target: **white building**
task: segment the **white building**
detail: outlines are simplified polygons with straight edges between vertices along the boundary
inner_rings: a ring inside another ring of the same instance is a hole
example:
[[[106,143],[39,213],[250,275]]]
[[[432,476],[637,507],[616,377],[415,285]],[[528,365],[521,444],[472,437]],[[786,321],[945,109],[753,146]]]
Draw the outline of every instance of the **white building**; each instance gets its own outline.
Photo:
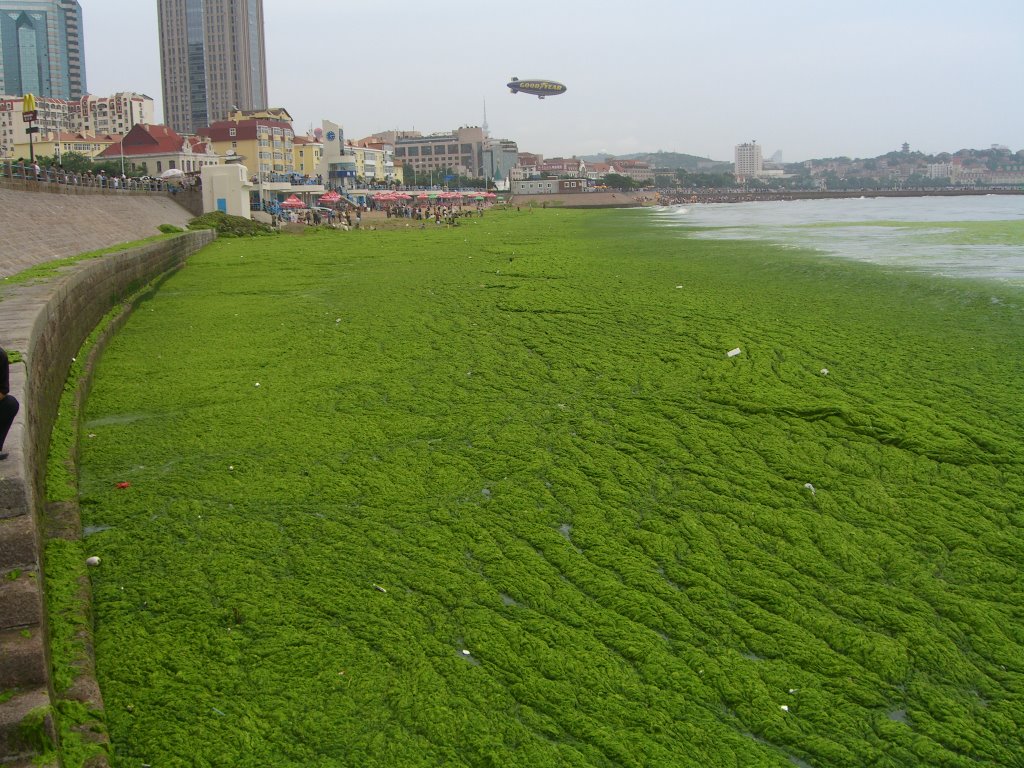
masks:
[[[763,175],[763,162],[761,146],[753,142],[736,145],[735,154],[734,175],[739,182],[749,178],[757,178]]]
[[[938,179],[942,178],[949,179],[953,178],[953,165],[950,163],[932,163],[927,165],[927,177],[933,179]]]
[[[38,126],[42,135],[49,133],[79,133],[95,135],[111,134],[124,135],[136,124],[154,124],[154,102],[151,97],[133,92],[119,92],[107,97],[102,97],[88,94],[79,99],[71,100],[36,96],[38,118],[32,125]],[[27,127],[31,124],[24,122],[22,116],[23,96],[0,95],[0,158],[11,157],[16,144],[28,143]]]

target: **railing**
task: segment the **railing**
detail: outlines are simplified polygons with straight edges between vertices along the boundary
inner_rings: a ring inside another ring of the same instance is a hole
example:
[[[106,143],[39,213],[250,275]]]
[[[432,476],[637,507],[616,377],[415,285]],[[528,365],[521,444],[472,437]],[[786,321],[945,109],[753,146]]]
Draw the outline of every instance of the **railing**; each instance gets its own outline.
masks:
[[[35,166],[31,164],[8,161],[3,161],[0,165],[0,179],[43,185],[56,184],[72,187],[90,188],[114,191],[136,191],[166,193],[190,188],[191,184],[187,182],[167,181],[154,178],[141,179],[89,172],[74,172],[51,166]]]

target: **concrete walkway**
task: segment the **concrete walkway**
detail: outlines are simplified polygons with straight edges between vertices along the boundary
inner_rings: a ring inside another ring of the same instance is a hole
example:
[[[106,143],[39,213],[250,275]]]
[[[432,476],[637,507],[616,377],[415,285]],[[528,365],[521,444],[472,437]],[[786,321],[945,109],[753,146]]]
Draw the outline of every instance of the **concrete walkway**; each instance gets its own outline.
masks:
[[[170,224],[184,228],[194,215],[168,197],[140,194],[67,194],[4,188],[0,187],[0,280],[37,264],[156,235],[160,224]]]

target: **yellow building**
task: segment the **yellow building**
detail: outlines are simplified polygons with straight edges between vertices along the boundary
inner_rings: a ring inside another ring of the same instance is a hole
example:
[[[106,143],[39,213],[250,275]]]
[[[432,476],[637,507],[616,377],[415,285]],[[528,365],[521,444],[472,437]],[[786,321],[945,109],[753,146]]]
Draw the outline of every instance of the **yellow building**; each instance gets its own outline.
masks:
[[[95,158],[110,147],[119,143],[122,137],[115,134],[101,134],[60,132],[59,141],[57,132],[40,133],[32,142],[32,152],[36,158],[58,157],[58,143],[60,156],[73,152],[91,158]],[[13,157],[29,158],[30,146],[27,140],[12,145]]]
[[[323,154],[323,142],[308,136],[304,137],[296,136],[293,140],[293,167],[295,173],[314,179],[319,173],[318,167]]]
[[[293,151],[294,135],[288,113],[284,110],[275,108],[256,112],[234,111],[227,120],[219,121],[198,130],[197,134],[209,140],[217,154],[223,156],[240,155],[250,174],[268,180],[277,175],[289,175],[296,172]]]
[[[345,154],[354,157],[356,180],[356,184],[382,184],[393,183],[400,180],[396,179],[396,169],[393,157],[392,147],[383,143],[370,143],[364,140],[360,142],[349,142],[345,148]]]

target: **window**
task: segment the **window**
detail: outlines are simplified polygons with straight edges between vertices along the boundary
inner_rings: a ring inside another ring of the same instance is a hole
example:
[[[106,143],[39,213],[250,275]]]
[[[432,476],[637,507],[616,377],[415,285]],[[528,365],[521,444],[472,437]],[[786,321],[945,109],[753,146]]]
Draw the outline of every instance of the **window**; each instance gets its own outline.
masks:
[[[422,150],[422,155],[425,156],[431,156],[433,152],[432,147],[429,146],[425,146],[421,148]]]

